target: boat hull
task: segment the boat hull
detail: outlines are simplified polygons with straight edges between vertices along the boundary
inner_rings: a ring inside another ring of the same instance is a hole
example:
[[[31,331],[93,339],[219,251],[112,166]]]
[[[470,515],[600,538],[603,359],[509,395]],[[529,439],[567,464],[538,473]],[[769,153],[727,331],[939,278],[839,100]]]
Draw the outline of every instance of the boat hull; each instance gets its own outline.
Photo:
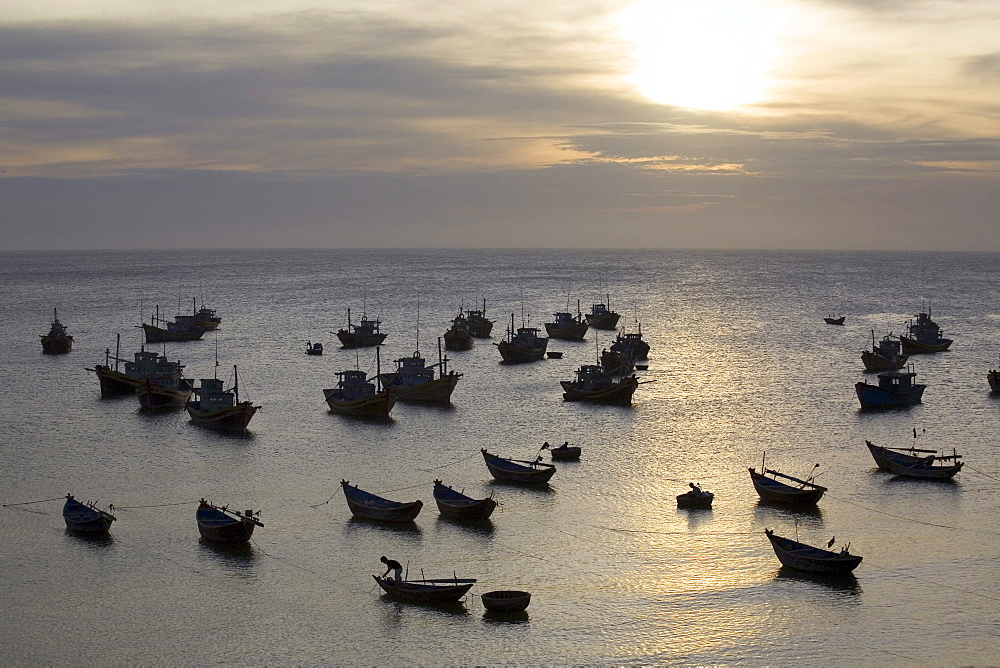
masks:
[[[909,390],[901,392],[892,391],[881,387],[863,382],[858,382],[855,386],[857,395],[862,408],[867,409],[889,408],[902,407],[921,403],[923,392],[926,386],[921,384],[913,384]]]
[[[394,599],[407,602],[429,604],[456,602],[466,594],[476,581],[473,579],[440,580],[440,584],[426,582],[410,582],[404,581],[397,584],[394,580],[373,575],[373,577],[383,591]],[[454,584],[443,584],[446,582],[454,582]]]
[[[248,402],[241,402],[233,406],[205,412],[202,411],[200,401],[190,401],[187,405],[187,409],[192,422],[198,426],[222,432],[235,433],[244,433],[249,423],[259,408]]]
[[[549,337],[562,340],[575,341],[582,341],[587,333],[589,326],[586,321],[574,323],[565,327],[559,327],[553,323],[545,323],[545,328]]]
[[[545,343],[538,347],[530,348],[514,345],[505,341],[496,344],[503,361],[509,364],[522,363],[538,361],[544,358],[547,346],[548,339],[541,339]]]
[[[205,509],[200,507],[196,514],[196,519],[200,535],[205,541],[218,544],[239,544],[249,542],[256,526],[254,522],[248,519],[239,519],[224,514],[213,508]]]
[[[844,325],[845,316],[841,316],[840,318],[824,317],[825,323],[831,325],[840,325],[840,326]]]
[[[691,491],[676,496],[676,499],[678,508],[699,509],[710,509],[714,498],[714,494],[710,492],[705,492],[697,493]]]
[[[508,614],[521,612],[525,610],[530,603],[531,596],[529,592],[508,590],[504,591],[493,591],[485,593],[481,597],[484,606],[489,612]]]
[[[384,333],[375,334],[371,336],[358,335],[350,331],[341,329],[337,331],[337,336],[344,348],[351,348],[372,347],[380,345],[388,335]]]
[[[395,384],[390,381],[387,385],[398,401],[420,403],[442,403],[447,404],[451,403],[451,396],[461,376],[456,373],[452,372],[439,378],[419,384],[409,385]]]
[[[585,320],[589,327],[602,330],[615,330],[620,317],[620,314],[613,312],[609,312],[598,316],[587,315]]]
[[[140,379],[132,377],[102,365],[95,365],[93,370],[99,379],[101,393],[102,397],[124,396],[135,394],[142,383]]]
[[[866,371],[894,371],[902,368],[908,359],[908,356],[904,356],[895,358],[890,358],[868,351],[863,351],[861,357]]]
[[[44,354],[63,354],[71,352],[73,341],[73,336],[63,335],[40,335],[42,348]]]
[[[144,384],[140,384],[136,391],[141,407],[146,410],[172,410],[184,408],[187,404],[192,394],[191,386],[180,390],[153,385],[148,381]]]
[[[546,485],[556,471],[555,467],[549,464],[536,463],[532,465],[519,463],[506,458],[499,457],[482,450],[485,462],[492,476],[498,481],[511,483],[535,485]]]
[[[993,370],[987,373],[987,380],[992,393],[1000,393],[1000,371],[996,370]]]
[[[146,343],[152,343],[175,342],[196,340],[201,339],[205,332],[204,328],[188,331],[172,331],[151,325],[143,324],[142,327],[144,331],[145,339]]]
[[[949,339],[938,339],[936,343],[926,343],[910,337],[903,336],[899,337],[902,345],[902,352],[907,355],[918,354],[927,354],[941,352],[948,350],[953,341]]]
[[[782,565],[805,572],[832,575],[849,573],[859,566],[863,558],[857,555],[841,554],[806,545],[792,540],[774,535],[770,530],[765,530],[766,534],[778,559]]]
[[[86,505],[68,497],[63,509],[63,517],[68,531],[75,533],[95,535],[107,533],[116,518],[108,513]]]
[[[576,461],[580,459],[582,450],[579,446],[569,446],[564,448],[562,447],[553,448],[550,450],[550,454],[553,461]]]
[[[563,397],[565,401],[583,401],[614,405],[630,406],[632,402],[632,397],[638,385],[638,379],[633,377],[623,379],[603,388],[582,391],[574,381],[560,381],[564,391]]]
[[[347,503],[354,517],[361,519],[379,522],[394,523],[408,523],[413,521],[419,513],[423,504],[419,500],[406,503],[392,501],[367,492],[349,484],[345,479],[341,483]]]
[[[445,349],[451,351],[463,351],[472,349],[476,339],[468,332],[464,332],[449,330],[443,336]]]
[[[964,464],[960,462],[947,466],[933,466],[931,462],[933,458],[922,459],[916,462],[900,460],[890,455],[885,459],[889,470],[896,475],[911,478],[934,480],[950,480],[960,471]]]
[[[448,519],[462,521],[481,521],[489,519],[498,504],[492,498],[474,499],[466,496],[436,481],[434,489],[434,497],[441,516]]]
[[[484,319],[482,320],[470,320],[468,324],[469,333],[475,338],[491,338],[491,333],[493,326],[493,321]]]
[[[795,487],[785,484],[761,474],[752,469],[749,469],[753,485],[761,500],[767,503],[782,505],[792,507],[815,507],[827,489],[819,486],[807,488]]]
[[[387,418],[396,401],[396,396],[394,392],[385,391],[379,392],[373,395],[354,400],[340,400],[335,397],[336,389],[324,389],[324,394],[329,407],[332,412],[349,417],[370,418],[382,419]]]

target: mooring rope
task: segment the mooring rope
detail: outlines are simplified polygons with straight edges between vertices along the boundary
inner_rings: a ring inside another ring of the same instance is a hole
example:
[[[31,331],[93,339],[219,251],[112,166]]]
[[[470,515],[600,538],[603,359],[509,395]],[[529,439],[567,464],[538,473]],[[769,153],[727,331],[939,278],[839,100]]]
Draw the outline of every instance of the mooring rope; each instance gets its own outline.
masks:
[[[35,504],[49,502],[59,500],[63,500],[67,497],[63,496],[53,498],[35,501],[21,502],[3,504],[3,507],[11,507],[18,506]]]

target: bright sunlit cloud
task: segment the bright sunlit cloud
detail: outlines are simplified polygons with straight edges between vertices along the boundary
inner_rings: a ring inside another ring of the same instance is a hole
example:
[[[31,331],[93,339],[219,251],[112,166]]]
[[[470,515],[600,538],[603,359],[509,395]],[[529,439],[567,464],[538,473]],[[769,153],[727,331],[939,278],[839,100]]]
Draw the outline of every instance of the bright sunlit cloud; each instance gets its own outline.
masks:
[[[659,103],[708,110],[722,110],[762,101],[769,85],[768,71],[778,56],[777,36],[786,20],[786,11],[776,6],[753,0],[644,0],[621,13],[621,24],[625,37],[634,44],[636,65],[629,79],[645,96]]]

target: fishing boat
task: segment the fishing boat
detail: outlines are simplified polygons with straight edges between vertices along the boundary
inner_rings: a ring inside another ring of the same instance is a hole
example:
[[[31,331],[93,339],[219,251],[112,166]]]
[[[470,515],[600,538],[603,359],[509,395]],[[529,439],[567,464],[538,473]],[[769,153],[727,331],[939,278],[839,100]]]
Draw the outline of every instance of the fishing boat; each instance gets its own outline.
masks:
[[[558,312],[553,314],[554,318],[554,322],[549,322],[544,325],[547,333],[550,338],[573,341],[582,341],[589,329],[589,325],[580,312],[578,303],[578,310],[575,316],[569,312]]]
[[[196,514],[197,525],[201,536],[205,541],[220,544],[239,544],[248,542],[251,538],[255,528],[264,524],[259,520],[259,511],[245,510],[242,514],[238,512],[229,510],[227,506],[218,507],[210,503],[203,498],[200,502]]]
[[[605,373],[612,376],[624,376],[632,374],[636,367],[636,360],[632,351],[621,351],[621,352],[603,349],[600,355],[600,366]]]
[[[404,580],[398,583],[391,577],[372,575],[380,588],[392,598],[400,601],[425,604],[432,604],[456,602],[465,595],[476,582],[474,578],[454,578],[410,580]]]
[[[249,401],[240,401],[239,394],[238,369],[235,364],[233,368],[234,380],[232,387],[226,391],[223,381],[215,377],[211,379],[200,379],[200,386],[192,391],[199,399],[187,402],[187,410],[193,423],[200,426],[224,432],[243,434],[252,418],[260,408]]]
[[[615,352],[638,360],[647,360],[651,347],[642,337],[641,323],[637,323],[637,332],[619,332],[616,337],[610,348],[611,352]]]
[[[387,334],[380,331],[381,321],[368,319],[366,314],[363,314],[359,323],[353,323],[351,319],[351,311],[348,307],[348,324],[346,329],[340,329],[336,333],[344,348],[374,347],[380,345],[385,339]]]
[[[43,353],[48,354],[64,354],[71,351],[74,340],[72,336],[68,334],[66,327],[60,322],[57,316],[57,309],[54,308],[53,320],[48,333],[40,336]]]
[[[905,458],[897,456],[893,453],[887,454],[885,460],[888,470],[897,475],[911,478],[941,480],[947,480],[953,478],[963,467],[964,463],[958,460],[962,457],[953,450],[952,455],[940,455],[934,454],[919,458]]]
[[[178,374],[172,375],[158,375],[148,378],[137,388],[136,392],[142,409],[155,411],[160,410],[169,410],[185,408],[193,392],[193,380],[184,378]]]
[[[563,398],[567,401],[583,401],[616,405],[630,406],[632,402],[632,397],[639,383],[638,379],[634,375],[618,379],[607,373],[599,365],[582,365],[576,372],[576,378],[571,381],[559,381],[564,391]]]
[[[146,343],[157,343],[187,341],[201,339],[207,329],[196,324],[193,316],[183,317],[179,320],[169,321],[159,317],[159,306],[157,306],[151,323],[144,323],[140,326],[144,332]]]
[[[694,483],[689,483],[690,490],[682,494],[676,496],[677,508],[702,509],[710,509],[714,498],[714,494],[702,488]]]
[[[72,532],[86,534],[98,534],[107,533],[116,518],[112,513],[114,509],[113,504],[103,511],[92,502],[82,503],[74,498],[73,494],[67,494],[63,510],[63,516],[67,529]]]
[[[908,335],[900,337],[903,353],[909,355],[941,352],[948,350],[953,340],[942,337],[940,327],[931,319],[930,308],[927,313],[919,313],[915,321],[910,321],[908,325]]]
[[[396,401],[396,395],[387,388],[377,387],[376,383],[381,384],[378,369],[380,365],[380,355],[378,347],[376,351],[377,368],[376,375],[369,380],[365,371],[357,369],[337,372],[338,381],[336,387],[322,390],[331,412],[351,417],[383,419],[387,418]]]
[[[532,461],[511,459],[493,455],[485,449],[481,449],[485,462],[492,476],[499,481],[526,484],[546,484],[554,474],[556,470],[554,465],[541,462],[539,457]]]
[[[621,314],[609,309],[610,299],[609,293],[605,303],[600,303],[592,304],[591,311],[586,317],[586,321],[590,327],[602,330],[615,330]]]
[[[155,373],[160,357],[157,353],[145,350],[144,345],[134,355],[134,361],[120,359],[120,334],[116,342],[116,354],[112,357],[110,353],[110,349],[106,349],[106,358],[104,366],[99,364],[86,370],[95,372],[99,380],[102,397],[122,396],[135,394],[144,381]],[[119,370],[123,361],[124,371]],[[110,365],[113,359],[115,365]]]
[[[411,522],[415,519],[423,505],[419,500],[406,503],[392,501],[360,489],[356,486],[350,485],[347,480],[340,480],[349,507],[354,517],[367,520],[392,523],[404,523]]]
[[[319,342],[313,343],[311,341],[307,341],[305,351],[307,355],[311,355],[315,356],[322,355],[324,350],[323,344]]]
[[[497,590],[480,595],[484,606],[489,612],[505,614],[523,612],[530,605],[531,594],[528,592],[513,590]]]
[[[498,504],[492,497],[477,499],[472,498],[443,484],[440,480],[435,480],[433,494],[441,516],[452,520],[471,521],[479,521],[488,519],[492,514]]]
[[[395,372],[380,375],[382,386],[388,389],[400,402],[436,403],[449,404],[451,396],[462,374],[447,369],[448,358],[441,353],[441,339],[438,340],[439,363],[428,366],[418,350],[410,356],[400,358],[395,360],[397,367]],[[435,379],[435,367],[439,372]]]
[[[798,570],[812,573],[827,574],[843,574],[851,572],[859,566],[863,557],[849,554],[849,544],[837,552],[815,547],[793,540],[775,535],[771,529],[765,529],[765,533],[771,544],[775,554],[782,565]],[[828,547],[833,545],[832,539]]]
[[[926,385],[913,382],[916,375],[911,365],[907,371],[890,371],[882,372],[877,375],[878,381],[877,385],[870,384],[866,381],[855,383],[855,389],[862,409],[890,408],[907,406],[920,403]]]
[[[843,326],[845,321],[845,316],[835,317],[829,316],[823,318],[825,323],[831,325],[836,325]]]
[[[861,356],[866,371],[888,371],[897,370],[903,367],[908,359],[907,355],[902,355],[900,339],[889,334],[885,335],[882,340],[876,343],[874,330],[872,330],[872,351],[862,351]]]
[[[987,380],[992,393],[1000,393],[1000,369],[993,369],[988,372],[987,376]]]
[[[911,463],[919,462],[928,455],[937,455],[937,450],[923,449],[919,449],[913,446],[904,448],[896,447],[889,447],[877,446],[870,441],[866,440],[866,445],[874,460],[879,469],[889,471],[888,458],[891,457],[899,461]],[[915,428],[913,431],[914,443],[919,437]]]
[[[470,310],[466,311],[466,316],[468,323],[468,328],[471,335],[476,338],[490,338],[492,329],[494,322],[486,317],[486,301],[484,297],[482,310]]]
[[[579,461],[583,449],[579,446],[570,446],[568,441],[557,447],[552,447],[546,441],[541,448],[542,450],[549,449],[552,461]]]
[[[496,344],[504,363],[510,364],[537,361],[543,359],[549,341],[548,337],[539,337],[539,328],[521,327],[514,330],[514,314],[511,313],[511,324],[507,331],[507,339]]]
[[[194,314],[194,321],[196,325],[208,331],[217,329],[222,322],[222,318],[218,316],[215,310],[207,307],[202,304]]]
[[[748,469],[754,487],[762,501],[795,507],[802,507],[815,506],[828,489],[815,483],[813,474],[804,480],[784,474],[774,470],[765,468],[762,460],[762,472],[758,473],[752,466]],[[816,464],[813,470],[820,465]]]
[[[451,328],[446,331],[443,336],[445,349],[451,351],[463,351],[472,349],[474,345],[475,339],[470,330],[469,320],[460,308],[458,315],[453,319]]]

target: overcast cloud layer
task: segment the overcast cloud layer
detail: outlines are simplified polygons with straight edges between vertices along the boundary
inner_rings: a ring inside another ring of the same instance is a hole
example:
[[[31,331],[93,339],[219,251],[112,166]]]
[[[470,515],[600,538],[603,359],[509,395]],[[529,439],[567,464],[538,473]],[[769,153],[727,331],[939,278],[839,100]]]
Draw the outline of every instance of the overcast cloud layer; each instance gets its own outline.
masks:
[[[679,107],[647,98],[632,82],[639,50],[620,26],[628,2],[374,2],[314,4],[260,0],[238,4],[98,2],[0,3],[0,191],[1,249],[208,247],[422,246],[705,247],[1000,250],[1000,5],[992,2],[801,0],[766,3],[780,17],[766,97],[741,107],[712,111]],[[719,37],[655,67],[691,70],[727,46]],[[688,27],[668,20],[654,27],[668,44]],[[733,10],[733,0],[700,0],[720,13]],[[705,85],[736,85],[721,78]]]

